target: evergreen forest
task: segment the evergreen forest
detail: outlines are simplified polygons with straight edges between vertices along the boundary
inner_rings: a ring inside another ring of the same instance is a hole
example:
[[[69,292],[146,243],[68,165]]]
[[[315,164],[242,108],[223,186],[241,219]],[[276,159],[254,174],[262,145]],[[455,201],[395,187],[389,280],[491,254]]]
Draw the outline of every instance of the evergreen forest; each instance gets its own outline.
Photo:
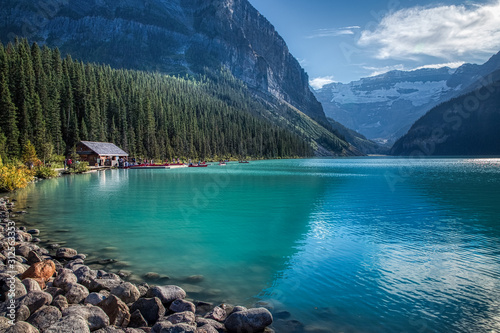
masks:
[[[114,142],[133,157],[163,159],[182,158],[202,159],[239,158],[270,158],[301,157],[313,155],[314,143],[304,135],[265,117],[271,114],[265,102],[254,99],[244,84],[224,69],[215,72],[207,69],[201,75],[177,77],[162,74],[112,68],[102,64],[88,64],[72,59],[69,54],[63,58],[57,48],[40,47],[35,43],[30,45],[26,38],[4,46],[0,44],[0,157],[7,159],[18,159],[28,141],[33,144],[39,157],[54,154],[60,155],[67,154],[81,140],[91,141]]]

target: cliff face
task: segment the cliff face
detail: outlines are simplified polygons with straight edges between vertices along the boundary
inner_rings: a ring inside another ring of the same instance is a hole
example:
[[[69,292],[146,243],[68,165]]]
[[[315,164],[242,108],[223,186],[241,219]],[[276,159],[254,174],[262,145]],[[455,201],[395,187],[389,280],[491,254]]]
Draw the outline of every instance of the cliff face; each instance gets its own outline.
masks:
[[[265,99],[274,98],[289,103],[323,125],[329,127],[321,105],[310,91],[307,75],[289,51],[284,41],[269,22],[246,0],[127,0],[123,1],[105,0],[81,0],[77,1],[57,0],[48,8],[27,0],[6,0],[0,9],[0,32],[3,43],[15,36],[26,37],[30,40],[53,47],[59,47],[61,51],[83,60],[109,64],[113,67],[160,71],[169,74],[181,74],[199,72],[205,67],[214,68],[226,67],[260,96]]]

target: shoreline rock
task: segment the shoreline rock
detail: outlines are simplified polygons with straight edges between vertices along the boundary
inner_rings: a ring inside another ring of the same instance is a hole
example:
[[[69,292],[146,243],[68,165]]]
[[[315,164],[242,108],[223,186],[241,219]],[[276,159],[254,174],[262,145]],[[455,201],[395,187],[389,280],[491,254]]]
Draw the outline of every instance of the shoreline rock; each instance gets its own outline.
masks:
[[[27,229],[21,226],[14,226],[10,212],[15,203],[0,197],[0,332],[35,332],[49,333],[80,332],[115,333],[186,332],[200,333],[204,332],[253,333],[262,332],[271,333],[272,316],[270,312],[263,308],[246,309],[242,307],[234,307],[239,310],[227,314],[224,305],[214,306],[204,302],[192,302],[185,299],[189,294],[179,286],[171,285],[149,285],[145,283],[135,284],[122,279],[120,275],[102,270],[94,270],[85,264],[85,256],[68,247],[51,247],[52,252],[36,244],[39,240],[32,237],[41,233],[38,229]],[[159,283],[164,282],[154,272],[147,276]],[[186,279],[194,283],[201,281],[203,276],[193,276]],[[17,314],[12,322],[8,316],[12,313]],[[13,309],[8,308],[13,301]]]

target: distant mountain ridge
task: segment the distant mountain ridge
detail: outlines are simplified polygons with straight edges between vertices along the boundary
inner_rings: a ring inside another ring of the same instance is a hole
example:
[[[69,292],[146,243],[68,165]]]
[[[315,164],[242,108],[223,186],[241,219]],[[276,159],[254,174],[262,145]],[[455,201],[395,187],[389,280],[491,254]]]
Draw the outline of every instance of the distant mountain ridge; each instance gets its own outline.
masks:
[[[283,105],[288,105],[311,118],[316,125],[324,128],[314,130],[317,149],[320,154],[339,154],[339,149],[328,146],[327,142],[339,141],[334,135],[322,107],[309,87],[309,78],[298,62],[290,53],[285,42],[267,19],[260,14],[247,0],[127,0],[123,1],[101,0],[57,1],[50,10],[41,8],[40,4],[25,0],[4,0],[0,9],[0,35],[3,42],[8,42],[12,36],[27,37],[32,42],[60,48],[62,54],[70,54],[75,58],[88,62],[106,63],[115,68],[137,69],[172,74],[203,73],[205,67],[215,70],[225,67],[237,78],[243,81],[256,97],[267,103],[276,110],[277,116],[292,122],[297,115],[293,112],[283,112]],[[348,144],[340,143],[344,152],[349,150]],[[297,132],[309,131],[302,128]]]
[[[466,89],[466,93],[439,105],[432,109],[418,120],[411,128],[408,133],[398,140],[391,149],[391,155],[420,156],[453,155],[475,156],[480,155],[500,155],[500,69],[484,77],[479,77],[477,81]]]
[[[412,71],[392,71],[384,74],[355,81],[348,84],[338,83],[332,83],[315,92],[318,99],[322,103],[327,116],[364,135],[369,139],[384,143],[393,142],[406,133],[414,122],[435,106],[469,91],[472,84],[483,76],[487,75],[500,67],[500,54],[495,54],[484,65],[465,64],[455,70],[446,67],[437,69],[423,69]]]

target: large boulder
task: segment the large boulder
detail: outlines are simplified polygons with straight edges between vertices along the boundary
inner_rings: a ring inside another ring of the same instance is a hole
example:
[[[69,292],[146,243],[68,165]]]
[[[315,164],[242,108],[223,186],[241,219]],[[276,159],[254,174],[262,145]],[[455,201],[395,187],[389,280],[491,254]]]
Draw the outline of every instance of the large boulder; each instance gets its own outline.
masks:
[[[5,329],[5,333],[39,333],[39,330],[33,326],[26,322],[20,321],[16,323],[14,324],[16,325],[10,326],[6,331]]]
[[[172,302],[169,308],[170,311],[175,312],[180,312],[189,311],[194,313],[196,312],[196,308],[194,304],[194,303],[185,300],[179,299],[177,299]]]
[[[25,321],[30,317],[31,313],[29,309],[26,305],[22,304],[21,304],[17,307],[15,315],[15,321]]]
[[[65,296],[61,295],[57,295],[53,300],[51,304],[52,305],[56,307],[61,311],[66,310],[64,309],[68,308],[69,304]]]
[[[15,248],[15,254],[18,255],[23,256],[21,257],[27,258],[29,254],[29,253],[32,249],[31,246],[23,244]]]
[[[16,261],[10,265],[9,266],[9,272],[15,272],[17,276],[17,274],[24,274],[27,270],[29,267],[17,261]]]
[[[82,283],[82,281],[87,280],[89,280],[97,277],[97,271],[93,270],[92,270],[87,266],[81,266],[74,270],[73,271],[76,276],[78,280],[78,283]]]
[[[225,320],[226,316],[227,315],[225,310],[222,307],[216,306],[213,310],[208,313],[204,316],[206,318],[215,320],[220,322]]]
[[[33,279],[39,283],[41,288],[44,289],[45,287],[45,283],[53,276],[56,271],[55,263],[51,260],[45,260],[47,261],[39,262],[35,263],[28,268],[22,275],[21,279],[23,280],[27,278]]]
[[[33,279],[29,278],[27,278],[22,281],[22,282],[25,287],[27,292],[34,291],[41,291],[41,289],[39,283]]]
[[[0,316],[0,332],[4,332],[7,328],[11,327],[10,320],[6,317],[4,317]]]
[[[19,305],[26,305],[28,308],[31,314],[32,314],[43,306],[51,304],[53,299],[51,295],[45,292],[41,291],[32,291],[23,296],[20,300]]]
[[[79,284],[75,283],[71,283],[65,286],[67,291],[65,295],[66,298],[69,304],[77,304],[81,302],[89,295],[89,291],[83,286]]]
[[[152,325],[158,321],[158,319],[164,316],[166,311],[164,307],[159,298],[154,297],[152,298],[141,298],[136,301],[130,308],[131,312],[139,310],[142,315],[149,325]]]
[[[156,331],[152,329],[152,333],[197,333],[197,330],[195,326],[187,325],[189,324],[179,323],[181,324],[171,325],[173,326],[163,328],[160,330],[157,329]]]
[[[140,310],[137,309],[131,314],[131,318],[128,326],[132,328],[148,327],[148,324],[147,322],[141,313]]]
[[[63,317],[62,316],[61,312],[57,307],[51,306],[44,306],[34,313],[28,318],[27,322],[31,324],[42,332],[49,328],[53,324]]]
[[[155,297],[159,298],[164,305],[169,306],[174,300],[179,299],[184,299],[186,296],[186,292],[181,288],[177,286],[173,285],[168,285],[164,286],[158,286],[150,288],[145,296],[149,298]]]
[[[100,293],[91,292],[85,299],[84,302],[86,304],[96,305],[102,301],[106,298],[106,296]]]
[[[69,269],[65,268],[60,271],[59,270],[59,275],[54,279],[53,284],[54,287],[58,287],[67,290],[68,286],[68,285],[77,283],[79,281],[78,280],[75,274]]]
[[[56,258],[61,259],[67,259],[65,260],[71,259],[77,255],[77,251],[73,249],[69,248],[59,248],[56,252]]]
[[[90,333],[90,330],[86,320],[80,316],[76,315],[69,315],[62,318],[58,321],[50,326],[44,333]]]
[[[101,308],[108,316],[110,321],[110,325],[125,327],[127,326],[130,320],[130,312],[128,306],[122,301],[114,295],[110,295],[109,297],[97,304],[97,306]]]
[[[175,313],[166,317],[165,319],[173,324],[183,323],[196,326],[195,320],[195,316],[194,312],[187,311],[183,312]]]
[[[94,292],[100,292],[101,290],[105,290],[110,291],[121,284],[123,282],[118,278],[119,279],[113,278],[88,278],[90,279],[85,279],[81,281],[81,284],[88,288],[89,291]]]
[[[110,323],[108,315],[99,307],[95,306],[74,305],[74,306],[69,307],[63,311],[63,316],[73,315],[77,315],[85,319],[88,323],[89,329],[93,331],[103,328],[109,325]]]
[[[197,327],[196,332],[197,333],[218,333],[219,331],[210,325],[206,324],[208,325],[200,326],[202,327]]]
[[[44,291],[52,295],[53,299],[54,298],[60,295],[64,295],[65,291],[60,288],[54,287],[49,287],[44,290]]]
[[[210,326],[218,330],[219,331],[225,331],[225,328],[224,324],[219,322],[212,319],[203,318],[201,317],[197,317],[196,319],[196,323],[198,327],[206,326]]]
[[[31,250],[28,254],[28,257],[26,257],[28,262],[28,264],[32,265],[33,264],[39,262],[43,262],[43,260],[39,253],[36,251]]]
[[[3,277],[1,278],[2,290],[4,293],[4,297],[6,300],[12,297],[9,296],[13,296],[13,298],[18,298],[26,295],[27,294],[27,290],[25,286],[22,282],[22,281],[17,278],[13,278],[13,279],[9,276],[7,277]]]
[[[126,304],[133,303],[139,299],[140,295],[140,293],[136,286],[129,282],[125,282],[115,287],[111,290],[111,294],[115,295],[116,296],[126,303]]]
[[[226,319],[225,324],[226,328],[229,332],[244,333],[253,333],[262,331],[268,326],[272,324],[273,320],[272,314],[268,310],[264,308],[256,308],[236,312],[234,312]]]

